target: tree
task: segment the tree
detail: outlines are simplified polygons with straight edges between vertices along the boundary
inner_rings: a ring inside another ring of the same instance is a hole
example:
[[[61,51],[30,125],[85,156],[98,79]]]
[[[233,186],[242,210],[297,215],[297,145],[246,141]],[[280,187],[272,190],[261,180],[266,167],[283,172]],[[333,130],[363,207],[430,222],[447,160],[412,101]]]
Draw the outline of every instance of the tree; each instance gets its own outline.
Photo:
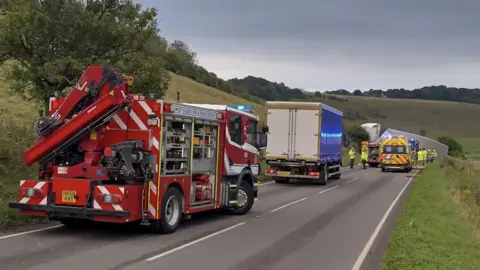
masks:
[[[364,141],[368,141],[370,140],[368,132],[362,127],[357,125],[344,125],[344,132],[346,135],[346,137],[350,142],[358,144],[358,148],[360,146],[359,142]]]
[[[362,91],[357,89],[358,90],[356,90],[352,93],[356,96],[362,96]]]
[[[445,136],[442,136],[438,138],[438,142],[439,142],[448,146],[448,155],[456,157],[462,157],[463,155],[463,147],[458,141],[453,138]]]
[[[419,133],[420,133],[421,136],[426,136],[427,134],[427,130],[425,129],[421,129]]]
[[[135,81],[131,91],[144,93],[152,91],[158,96],[162,96],[168,86],[169,78],[162,60],[166,52],[167,44],[165,40],[157,36],[156,9],[152,8],[141,9],[141,5],[135,4],[128,0],[83,1],[79,0],[45,0],[39,1],[23,0],[3,1],[0,7],[0,65],[8,61],[9,67],[5,78],[11,82],[12,92],[30,100],[35,100],[47,110],[49,98],[56,92],[63,93],[74,84],[88,65],[104,65],[117,68],[133,76]]]
[[[173,41],[168,47],[166,57],[166,61],[167,69],[175,73],[182,75],[191,77],[198,74],[195,73],[196,63],[196,53],[190,50],[189,46],[185,43],[178,40]]]
[[[315,91],[314,94],[315,97],[321,97],[322,95],[320,91]]]

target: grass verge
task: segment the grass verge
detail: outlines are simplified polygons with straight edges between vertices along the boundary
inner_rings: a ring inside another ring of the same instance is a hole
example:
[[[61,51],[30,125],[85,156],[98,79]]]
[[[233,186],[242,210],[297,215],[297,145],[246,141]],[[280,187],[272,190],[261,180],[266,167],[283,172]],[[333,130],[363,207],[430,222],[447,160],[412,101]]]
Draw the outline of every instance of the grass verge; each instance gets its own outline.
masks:
[[[456,269],[466,270],[471,269],[480,269],[480,244],[475,239],[473,226],[474,222],[468,213],[479,207],[470,204],[459,196],[458,173],[465,174],[448,161],[441,164],[435,163],[424,170],[414,183],[406,202],[401,216],[397,221],[397,225],[383,259],[382,264],[382,269],[420,269],[424,270],[431,269],[443,269],[447,270]],[[466,178],[466,174],[461,176]]]
[[[23,216],[18,213],[18,210],[8,208],[8,202],[17,201],[19,189],[19,181],[22,179],[27,179],[35,174],[35,166],[29,167],[25,166],[23,162],[23,152],[31,145],[34,140],[34,135],[32,129],[33,123],[29,121],[16,121],[15,118],[8,118],[3,115],[0,119],[0,153],[0,229],[10,228],[15,226],[38,223],[45,222],[46,219]]]

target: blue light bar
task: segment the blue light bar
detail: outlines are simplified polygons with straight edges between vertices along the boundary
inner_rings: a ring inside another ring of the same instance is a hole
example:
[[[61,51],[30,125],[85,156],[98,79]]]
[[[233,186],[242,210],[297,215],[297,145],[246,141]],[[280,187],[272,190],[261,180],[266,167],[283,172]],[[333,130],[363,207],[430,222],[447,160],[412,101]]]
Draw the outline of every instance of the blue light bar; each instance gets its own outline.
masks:
[[[227,105],[228,107],[243,111],[253,113],[254,111],[252,106],[250,105]]]

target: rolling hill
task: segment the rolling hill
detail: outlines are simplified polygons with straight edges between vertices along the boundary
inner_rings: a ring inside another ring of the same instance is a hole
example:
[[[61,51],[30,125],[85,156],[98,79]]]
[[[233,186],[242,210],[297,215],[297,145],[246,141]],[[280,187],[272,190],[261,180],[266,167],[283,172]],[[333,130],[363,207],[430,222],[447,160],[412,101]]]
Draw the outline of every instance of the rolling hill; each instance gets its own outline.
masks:
[[[376,98],[367,97],[345,96],[321,95],[317,100],[339,109],[344,112],[346,122],[358,124],[369,122],[378,122],[385,126],[416,133],[423,129],[427,130],[427,136],[434,138],[444,135],[460,138],[473,138],[480,137],[480,105],[454,102],[423,100]],[[253,105],[256,112],[262,117],[263,106],[216,89],[204,85],[182,76],[173,74],[170,86],[165,96],[166,100],[176,100],[176,88],[181,88],[181,101],[193,103],[238,104],[248,104]],[[35,117],[37,113],[33,106],[20,98],[7,93],[7,85],[3,82],[0,87],[0,111],[6,113],[11,117],[16,118]]]

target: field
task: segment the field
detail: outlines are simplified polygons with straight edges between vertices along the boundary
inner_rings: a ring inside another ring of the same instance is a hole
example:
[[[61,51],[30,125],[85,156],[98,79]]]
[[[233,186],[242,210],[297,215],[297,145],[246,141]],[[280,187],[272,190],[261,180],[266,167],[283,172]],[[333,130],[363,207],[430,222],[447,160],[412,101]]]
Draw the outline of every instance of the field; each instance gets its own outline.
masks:
[[[462,145],[465,152],[466,157],[470,159],[476,160],[480,160],[480,138],[459,138],[458,140]]]
[[[422,128],[427,131],[426,136],[435,139],[441,136],[447,136],[459,138],[476,138],[480,137],[480,105],[461,103],[455,102],[396,99],[336,96],[335,96],[328,96],[324,102],[343,111],[346,118],[357,123],[374,122],[381,123],[383,126],[418,134]]]

